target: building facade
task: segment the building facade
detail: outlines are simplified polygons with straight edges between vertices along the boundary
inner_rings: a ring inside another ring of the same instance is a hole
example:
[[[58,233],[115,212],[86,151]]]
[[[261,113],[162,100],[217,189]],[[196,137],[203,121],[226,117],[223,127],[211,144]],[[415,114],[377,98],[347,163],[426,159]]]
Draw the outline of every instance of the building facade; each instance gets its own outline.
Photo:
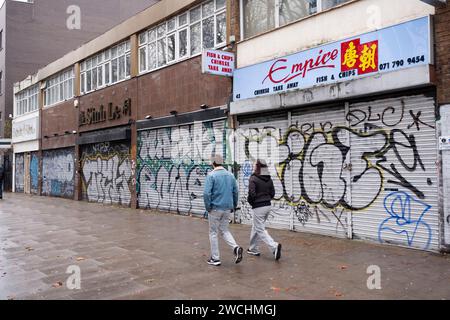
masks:
[[[35,73],[38,69],[57,59],[69,51],[102,34],[113,26],[134,15],[155,3],[155,0],[134,0],[130,1],[118,0],[101,0],[97,1],[79,0],[72,1],[64,0],[57,1],[47,0],[21,1],[7,0],[2,3],[0,11],[0,138],[11,138],[11,119],[9,115],[13,115],[13,84],[24,79],[27,75]],[[4,160],[0,154],[0,164],[5,166],[7,176],[5,189],[10,191],[10,178],[11,172],[8,167],[12,161],[11,153],[4,152]]]
[[[240,188],[240,204],[235,214],[235,221],[251,224],[252,212],[246,202],[248,183],[253,165],[259,157],[268,161],[276,189],[274,208],[269,223],[272,227],[296,231],[367,240],[433,251],[444,250],[448,244],[442,191],[446,179],[441,167],[439,106],[446,90],[438,85],[440,60],[445,50],[438,51],[445,31],[441,32],[435,7],[418,0],[289,1],[277,0],[266,1],[242,0],[165,1],[156,4],[39,71],[33,83],[39,84],[40,105],[37,194],[144,209],[159,209],[180,214],[204,215],[203,183],[210,169],[209,158],[215,154],[222,154],[227,169],[236,175]],[[202,53],[206,48],[235,53],[236,69],[232,78],[202,73]],[[16,191],[28,190],[35,180],[21,177],[31,171],[34,149],[17,158],[15,166]],[[16,109],[22,94],[28,95],[22,86],[16,93]]]

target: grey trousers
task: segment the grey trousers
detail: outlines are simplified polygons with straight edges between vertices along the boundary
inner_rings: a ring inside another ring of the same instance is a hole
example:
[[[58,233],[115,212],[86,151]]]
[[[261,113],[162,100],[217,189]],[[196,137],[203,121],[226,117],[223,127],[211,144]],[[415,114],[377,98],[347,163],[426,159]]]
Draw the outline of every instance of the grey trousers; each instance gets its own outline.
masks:
[[[229,230],[229,218],[231,211],[214,211],[214,210],[208,213],[209,227],[209,236],[211,248],[211,258],[216,260],[220,260],[219,241],[218,236],[220,231],[222,237],[228,245],[234,249],[238,246],[234,238]]]
[[[255,252],[259,252],[259,248],[258,246],[260,241],[263,241],[268,246],[272,253],[274,253],[278,245],[269,234],[265,228],[265,223],[270,213],[272,208],[271,206],[266,206],[268,207],[264,207],[253,209],[253,223],[250,240],[250,245],[249,249]]]

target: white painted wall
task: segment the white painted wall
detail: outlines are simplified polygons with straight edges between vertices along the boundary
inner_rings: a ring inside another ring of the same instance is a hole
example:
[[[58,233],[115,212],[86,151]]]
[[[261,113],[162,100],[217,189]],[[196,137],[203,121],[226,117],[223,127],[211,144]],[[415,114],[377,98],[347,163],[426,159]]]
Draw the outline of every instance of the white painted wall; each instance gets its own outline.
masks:
[[[311,16],[292,24],[238,43],[237,58],[238,68],[244,67],[290,54],[323,44],[344,39],[421,17],[435,13],[435,8],[419,0],[360,0]]]

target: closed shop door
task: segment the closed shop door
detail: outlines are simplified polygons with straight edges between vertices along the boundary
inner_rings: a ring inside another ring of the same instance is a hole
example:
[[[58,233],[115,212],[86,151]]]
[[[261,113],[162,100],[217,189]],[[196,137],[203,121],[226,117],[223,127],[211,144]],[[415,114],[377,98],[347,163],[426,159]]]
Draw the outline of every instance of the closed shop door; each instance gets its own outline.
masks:
[[[42,164],[43,168],[42,173],[42,195],[49,196],[73,199],[75,187],[75,152],[74,148],[65,148],[63,149],[59,149],[43,151],[43,159]]]
[[[438,186],[436,161],[437,155],[435,121],[435,105],[433,99],[423,96],[417,96],[375,101],[366,103],[352,104],[347,115],[352,132],[351,141],[352,202],[355,209],[353,215],[353,232],[355,237],[369,239],[422,249],[437,250],[439,245]]]
[[[119,141],[117,142],[107,142],[82,146],[81,153],[82,196],[83,200],[107,204],[118,204],[124,206],[131,206],[132,170],[132,165],[130,153],[130,141]]]
[[[31,154],[30,167],[30,175],[31,193],[36,195],[38,192],[39,171],[39,157],[37,152],[32,152]]]
[[[19,154],[15,154],[15,192],[22,193],[24,192],[24,186],[25,174],[24,169],[25,171],[24,164],[24,155],[25,154],[21,153]]]
[[[172,127],[146,130],[138,132],[138,164],[137,179],[138,203],[140,208],[166,210],[183,214],[205,215],[203,195],[203,189],[206,176],[212,169],[210,165],[210,157],[215,154],[221,154],[225,161],[225,167],[231,171],[232,165],[232,156],[226,120],[219,120]]]

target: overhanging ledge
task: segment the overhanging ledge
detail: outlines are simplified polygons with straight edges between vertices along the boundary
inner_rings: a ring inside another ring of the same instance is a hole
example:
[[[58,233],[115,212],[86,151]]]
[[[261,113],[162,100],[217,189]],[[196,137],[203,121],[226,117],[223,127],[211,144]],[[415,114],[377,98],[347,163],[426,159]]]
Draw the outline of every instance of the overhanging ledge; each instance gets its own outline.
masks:
[[[278,94],[232,102],[230,106],[230,111],[231,115],[239,115],[290,108],[300,106],[305,106],[325,102],[368,96],[373,94],[388,93],[405,89],[411,89],[428,85],[433,84],[431,66],[426,65],[414,68],[404,69],[394,72],[376,75],[335,84],[314,87],[309,89],[299,90]]]

